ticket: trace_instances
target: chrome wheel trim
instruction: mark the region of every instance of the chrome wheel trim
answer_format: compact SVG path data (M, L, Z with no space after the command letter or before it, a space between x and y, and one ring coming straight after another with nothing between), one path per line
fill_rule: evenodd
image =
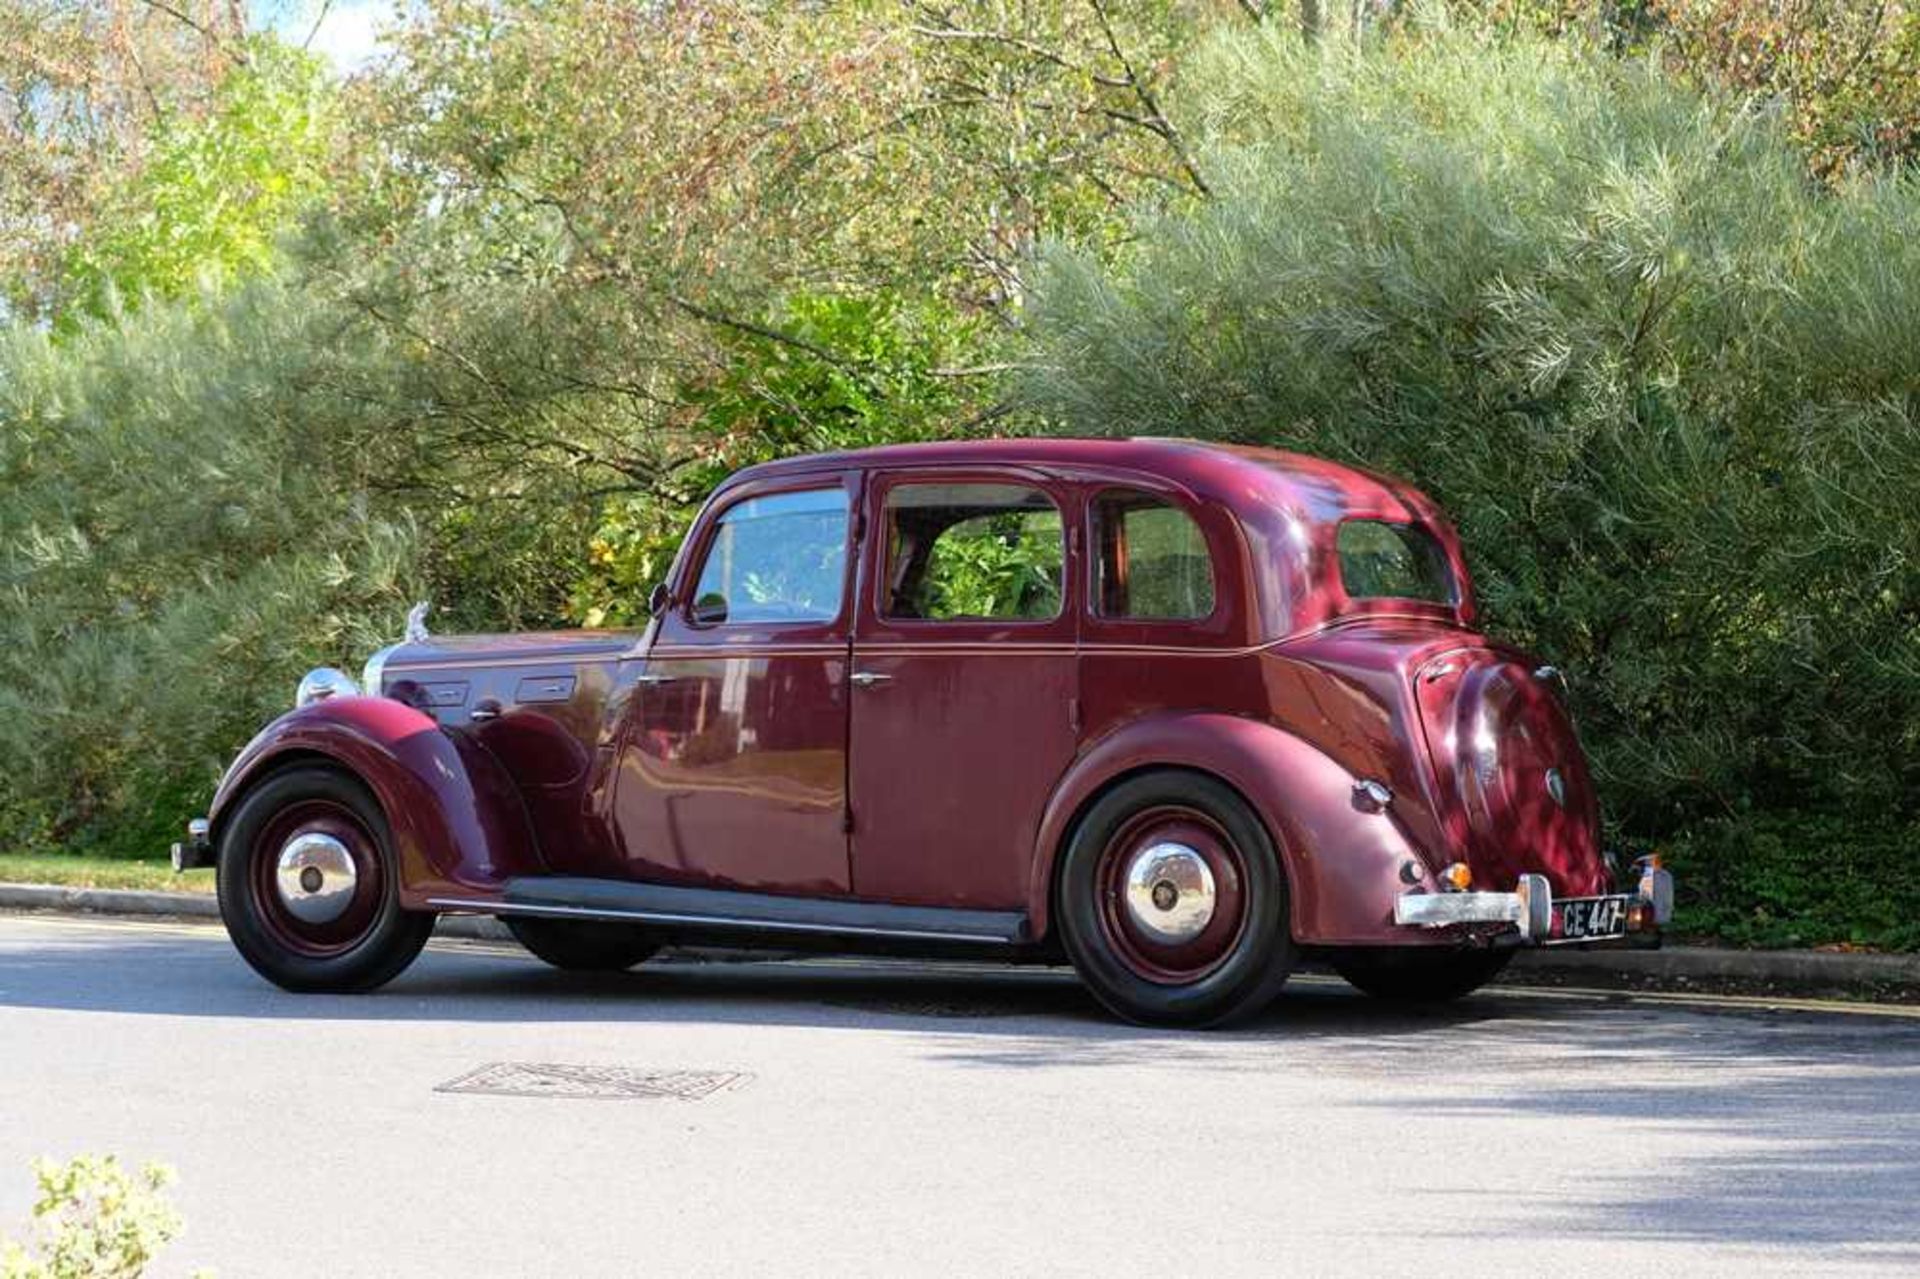
M1124 902L1130 923L1148 939L1158 944L1175 945L1191 941L1202 933L1214 917L1217 900L1215 878L1205 859L1195 848L1176 842L1162 841L1142 849L1131 858L1125 876Z
M282 847L277 860L274 883L282 905L292 917L307 924L325 924L340 918L352 903L358 881L358 869L346 845L332 835L308 830L293 837Z

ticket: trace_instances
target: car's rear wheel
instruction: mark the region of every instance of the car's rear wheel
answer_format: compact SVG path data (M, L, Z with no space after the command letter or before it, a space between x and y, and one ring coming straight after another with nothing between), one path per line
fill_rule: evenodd
M1193 772L1166 770L1131 777L1101 796L1079 822L1066 850L1058 882L1057 915L1068 954L1091 991L1106 1007L1127 1020L1158 1025L1218 1025L1257 1011L1271 1001L1287 978L1296 954L1288 927L1288 889L1273 841L1245 800L1219 780Z
M1336 971L1352 985L1374 998L1403 1003L1439 1003L1463 997L1496 978L1510 962L1513 951L1433 949L1428 946L1345 950L1330 957Z
M272 774L247 793L224 824L219 839L217 886L221 914L237 950L258 973L284 988L297 991L355 992L376 988L398 975L419 953L433 930L434 914L404 911L399 904L399 879L386 818L371 792L350 772L330 765L300 765Z
M629 925L591 920L560 920L528 917L506 916L501 919L521 945L537 957L556 968L572 971L621 971L637 965L656 953L660 945L646 931Z

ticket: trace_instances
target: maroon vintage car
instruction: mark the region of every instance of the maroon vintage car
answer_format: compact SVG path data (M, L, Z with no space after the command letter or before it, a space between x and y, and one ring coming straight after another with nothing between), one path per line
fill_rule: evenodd
M295 706L245 747L175 858L187 866L217 860L220 907L237 948L267 978L293 990L361 990L389 981L416 956L440 912L496 914L535 955L564 968L625 969L669 942L747 943L1072 962L1097 997L1120 1016L1151 1023L1217 1024L1269 1001L1304 951L1320 955L1365 992L1397 999L1447 999L1493 978L1517 946L1656 936L1671 906L1671 878L1646 860L1618 892L1557 671L1481 635L1457 538L1432 502L1398 481L1303 456L1167 440L986 442L885 448L754 466L721 486L694 527L641 632L432 638L414 617L407 639L369 660L360 687L330 669L303 680Z

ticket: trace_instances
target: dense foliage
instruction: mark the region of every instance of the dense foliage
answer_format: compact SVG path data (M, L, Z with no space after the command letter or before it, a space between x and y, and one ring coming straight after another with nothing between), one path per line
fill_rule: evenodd
M1381 47L1314 51L1271 31L1222 41L1203 53L1201 156L1217 198L1188 215L1150 219L1119 269L1062 246L1039 284L1032 331L1045 356L1024 390L1064 431L1173 433L1280 444L1371 464L1412 477L1456 515L1492 628L1553 656L1573 672L1579 713L1618 830L1645 840L1765 809L1829 808L1904 822L1920 797L1920 187L1901 177L1821 193L1770 120L1674 87L1644 63L1596 61L1540 41L1428 35Z
M176 130L195 128L208 114L246 50L240 7L223 0L172 0L166 7L118 0L9 0L0 7L0 315L42 316L57 313L66 301L65 277L71 254L98 233L128 233L118 222L125 185L142 175L155 148L167 145Z
M1012 430L1184 433L1294 445L1405 472L1459 517L1492 624L1574 669L1582 728L1601 766L1618 837L1676 842L1704 889L1695 918L1731 936L1783 937L1765 880L1798 876L1819 840L1866 852L1804 939L1909 940L1860 904L1905 891L1920 773L1918 357L1920 190L1902 173L1920 122L1914 11L1902 0L1543 0L1373 5L1206 0L807 4L434 0L410 7L387 59L343 81L217 0L20 2L0 19L0 293L14 323L0 350L0 845L152 853L200 801L221 763L316 661L352 666L425 594L444 628L635 623L700 498L735 466L796 451ZM989 536L953 567L957 608L1034 577L1016 538Z
M67 251L59 279L63 324L104 313L117 299L135 303L144 295L179 296L203 279L256 272L273 265L278 238L324 188L324 170L335 145L334 97L318 61L271 40L250 43L247 58L223 77L203 118L155 130L139 172L100 196L94 213L99 226Z
M224 762L316 659L345 664L391 635L414 592L414 527L404 509L389 509L372 494L368 458L340 444L365 420L365 394L337 380L343 367L378 354L329 314L308 311L277 282L262 281L208 303L161 305L87 325L61 340L26 328L9 334L0 350L0 604L7 622L0 654L0 752L9 784L0 794L0 827L13 847L108 833L122 849L162 848Z

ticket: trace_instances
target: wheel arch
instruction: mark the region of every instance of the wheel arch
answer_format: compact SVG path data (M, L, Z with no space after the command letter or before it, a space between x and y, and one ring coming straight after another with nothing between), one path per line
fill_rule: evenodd
M1040 822L1026 906L1035 941L1053 936L1055 895L1061 862L1077 827L1100 797L1131 778L1161 770L1193 772L1225 785L1247 803L1271 839L1289 891L1289 929L1297 943L1380 943L1415 940L1392 923L1393 899L1406 886L1397 879L1402 863L1418 854L1390 815L1366 811L1354 801L1353 776L1308 741L1267 722L1213 712L1171 712L1144 716L1117 728L1085 750L1056 787Z
M335 755L311 746L289 746L280 750L263 752L242 769L238 760L222 778L208 815L209 837L216 845L234 811L245 795L277 774L304 765L332 766L351 772L351 767Z
M1062 826L1049 854L1050 867L1045 876L1044 896L1047 907L1045 934L1037 934L1037 940L1051 935L1066 852L1091 810L1110 793L1134 779L1154 774L1179 773L1203 778L1226 787L1242 800L1259 817L1259 810L1233 780L1207 768L1184 763L1146 762L1120 770L1102 779L1078 800L1071 814ZM1285 854L1280 852L1280 842L1272 829L1267 827L1268 838L1273 841L1283 877L1288 875ZM1262 817L1263 828L1268 825Z
M209 813L209 833L216 849L238 803L259 784L289 768L318 763L340 768L369 789L387 822L398 869L402 904L411 909L424 909L428 898L453 892L463 895L494 893L512 875L543 873L545 869L523 801L497 762L479 747L441 729L436 721L412 708L385 698L353 697L314 703L283 716L262 730L238 756L221 781Z

